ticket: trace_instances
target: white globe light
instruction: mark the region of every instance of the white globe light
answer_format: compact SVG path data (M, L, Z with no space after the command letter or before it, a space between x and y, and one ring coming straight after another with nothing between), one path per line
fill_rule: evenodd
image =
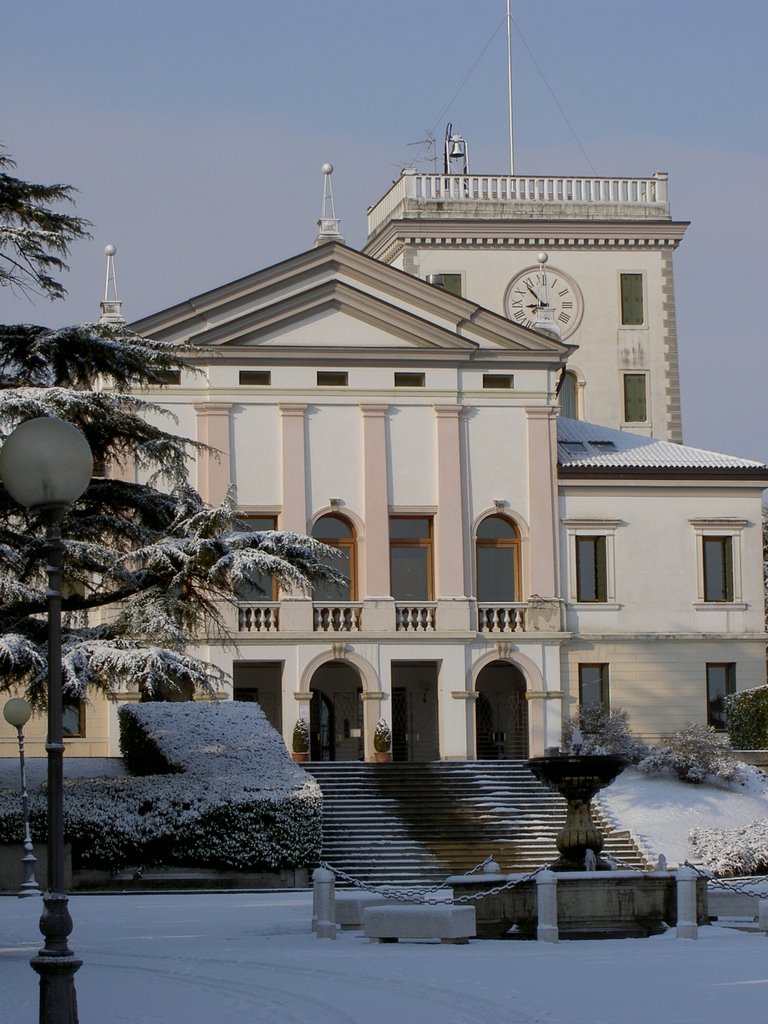
M9 494L20 504L31 508L45 506L66 506L76 501L88 487L93 471L93 460L90 448L83 434L72 424L55 417L43 417L22 423L12 431L0 451L0 476Z
M3 714L6 721L15 728L20 728L24 726L32 715L32 709L28 702L22 698L12 698L6 702L3 708Z

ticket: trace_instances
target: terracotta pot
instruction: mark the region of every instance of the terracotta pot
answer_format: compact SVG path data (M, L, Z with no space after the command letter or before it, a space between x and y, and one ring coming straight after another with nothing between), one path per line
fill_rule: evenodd
M309 752L295 752L295 750L292 754L292 760L297 763L302 763L310 761L310 756Z
M392 752L384 752L374 751L374 761L380 763L388 763L392 762Z

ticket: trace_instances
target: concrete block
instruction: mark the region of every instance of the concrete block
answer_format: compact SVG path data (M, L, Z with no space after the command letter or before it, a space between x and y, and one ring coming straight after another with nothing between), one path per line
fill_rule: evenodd
M467 907L419 905L402 905L394 907L381 906L365 908L363 912L364 935L372 941L381 942L395 942L401 939L438 939L443 943L466 944L468 939L476 936L475 907Z

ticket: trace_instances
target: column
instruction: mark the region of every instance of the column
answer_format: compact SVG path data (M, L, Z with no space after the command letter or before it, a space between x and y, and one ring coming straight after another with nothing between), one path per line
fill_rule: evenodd
M197 415L197 439L216 450L212 452L199 452L197 458L198 490L204 501L213 506L220 505L226 497L231 483L230 458L230 418L231 404L221 404L207 403L193 406Z
M361 405L363 436L363 500L364 534L360 544L360 575L361 595L364 599L363 616L363 628L367 631L374 630L395 631L394 601L391 595L389 556L389 515L386 431L387 405Z
M465 560L466 544L463 526L463 494L459 421L462 405L434 406L437 426L437 462L438 510L435 527L435 560L437 601L437 625L440 632L448 630L468 630L470 626L469 613L469 602L465 594Z

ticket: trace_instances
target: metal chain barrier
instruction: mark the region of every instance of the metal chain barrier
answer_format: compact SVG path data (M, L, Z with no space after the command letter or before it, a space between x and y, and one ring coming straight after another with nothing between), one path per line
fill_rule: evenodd
M708 871L686 860L684 865L691 868L701 877L705 878L709 886L728 892L761 899L768 899L768 877L761 891L748 888L749 880L721 879L715 877Z
M376 886L356 878L326 862L322 862L321 867L331 871L336 877L353 886L376 895L399 902L432 905L446 904L451 905L481 900L517 886L533 879L542 871L548 868L547 864L541 865L526 875L518 876L485 891L456 897L452 896L437 897L429 895L450 887L447 880L442 884L430 887L393 890L385 886ZM494 858L489 857L463 874L470 875L478 872Z

